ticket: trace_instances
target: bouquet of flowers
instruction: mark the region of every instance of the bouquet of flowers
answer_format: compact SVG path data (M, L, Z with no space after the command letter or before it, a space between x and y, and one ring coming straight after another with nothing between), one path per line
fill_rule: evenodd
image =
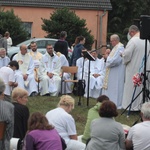
M137 73L137 74L134 75L132 79L133 81L134 86L140 86L142 83L142 74Z

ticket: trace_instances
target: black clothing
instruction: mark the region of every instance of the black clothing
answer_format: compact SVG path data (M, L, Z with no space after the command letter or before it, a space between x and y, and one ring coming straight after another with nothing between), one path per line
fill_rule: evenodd
M27 129L27 123L29 116L29 110L27 106L17 103L14 102L13 104L14 106L14 133L13 137L23 139L25 136Z
M68 60L68 42L64 40L59 40L55 43L54 47L54 51L59 52L65 55L65 56Z

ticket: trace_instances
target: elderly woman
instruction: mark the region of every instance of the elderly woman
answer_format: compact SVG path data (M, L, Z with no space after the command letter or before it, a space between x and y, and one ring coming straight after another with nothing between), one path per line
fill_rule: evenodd
M34 112L30 117L28 123L28 130L27 134L25 138L25 144L26 150L62 150L61 140L59 135L57 131L56 131L52 125L49 125L48 121L45 116L42 113L38 112Z
M84 150L85 148L85 144L81 142L77 141L77 135L75 123L74 118L69 114L72 110L74 107L74 100L71 96L67 95L65 95L61 97L59 102L58 104L58 108L56 108L48 112L47 112L46 116L50 124L54 125L59 134L65 141L67 145L67 149L65 150Z
M122 125L114 120L113 117L116 117L118 114L116 105L111 101L106 101L102 103L102 104L99 111L100 118L93 120L91 124L91 139L88 144L86 148L86 150L118 150L123 149L125 150L125 136Z
M10 140L13 134L14 118L14 107L10 102L4 101L4 97L5 85L3 81L2 80L1 78L0 80L0 122L5 122L7 124L6 127L6 131L3 138L2 139L1 141L0 139L0 150L9 150L10 148ZM2 131L1 127L0 130L1 131Z
M26 105L26 104L28 100L28 93L25 89L17 87L15 88L14 88L12 92L12 96L14 108L14 133L13 137L18 138L22 140L25 136L27 129L27 123L29 116L29 110L27 106Z

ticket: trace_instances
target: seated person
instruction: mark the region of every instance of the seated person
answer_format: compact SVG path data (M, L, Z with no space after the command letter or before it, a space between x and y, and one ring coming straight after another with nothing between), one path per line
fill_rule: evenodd
M12 61L10 62L9 62L8 66L4 66L0 68L0 78L2 78L6 86L5 91L4 90L5 97L4 99L10 102L11 102L11 96L12 88L18 86L18 84L19 83L15 82L15 75L14 71L19 69L19 66L17 61Z
M130 128L126 141L126 149L129 150L133 150L131 149L138 150L150 150L150 129L149 131L150 127L150 102L146 102L142 105L141 112L141 117L143 121L143 122L137 124Z
M100 118L94 119L91 124L91 130L90 135L91 139L87 145L86 150L121 150L125 150L125 136L123 128L121 124L113 119L114 116L115 118L118 114L116 105L111 101L106 101L101 104L99 112Z
M57 96L59 94L60 90L61 80L60 76L60 72L61 68L60 61L59 57L55 54L53 50L53 46L48 44L46 48L47 51L42 57L39 69L39 77L41 89L40 95L45 95L50 94L52 96Z
M74 107L74 100L71 96L65 95L61 97L59 102L58 104L58 108L56 108L46 113L46 118L47 118L49 123L53 125L58 132L60 136L64 139L67 145L67 149L65 150L84 150L85 148L85 144L81 142L77 141L77 135L75 123L74 118L69 114L72 110Z
M25 138L25 149L28 150L62 150L62 146L60 137L58 133L55 128L51 125L48 124L48 121L44 115L39 112L34 112L29 119L28 124L28 130L27 134Z
M95 106L90 109L89 109L87 117L86 126L85 124L84 132L82 138L82 142L87 143L87 139L88 141L90 137L90 127L91 123L94 119L99 118L99 110L101 105L103 101L106 101L110 99L106 96L104 95L102 95L97 98L97 102Z
M27 106L26 105L26 104L28 100L28 93L25 89L17 87L15 88L14 88L12 92L12 96L14 108L14 132L13 136L14 138L18 138L22 140L24 139L22 138L24 138L27 131L27 123L29 116L29 110Z
M38 83L38 71L40 63L40 61L43 55L39 52L38 53L37 46L37 45L35 41L33 41L30 43L30 47L31 49L29 53L29 54L32 58L34 63L34 73L35 79Z
M101 94L102 87L103 85L104 71L102 61L97 57L97 53L95 49L94 51L92 50L91 54L95 59L95 61L91 61L90 64L90 78L89 93L89 97L98 98ZM88 75L89 65L89 61L86 61L85 64L85 70L84 68L85 75L86 85L88 85ZM85 91L84 97L87 97L87 87L89 86L86 86Z
M6 130L7 132L4 131L4 137L1 141L0 139L0 150L9 150L10 148L10 139L11 139L13 135L14 121L14 107L10 102L4 101L4 96L5 84L1 78L0 80L0 121L3 121L7 123L6 128ZM0 130L1 131L2 131L1 127Z
M0 68L4 66L7 66L10 61L10 59L7 55L6 57L6 49L4 48L0 48Z
M33 96L37 95L37 91L38 91L36 82L34 76L34 63L32 58L27 52L27 47L26 45L22 45L20 46L20 50L13 58L13 60L16 60L18 62L19 66L19 70L16 70L15 73L16 80L18 84L18 86L27 90L29 95L32 96Z

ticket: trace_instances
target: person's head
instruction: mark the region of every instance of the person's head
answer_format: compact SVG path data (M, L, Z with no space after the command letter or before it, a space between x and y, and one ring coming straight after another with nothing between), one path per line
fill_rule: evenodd
M37 130L35 129L46 130L50 130L54 128L51 124L50 126L47 119L43 114L39 112L37 112L33 113L29 118L28 123L28 131Z
M58 104L58 107L61 107L65 109L65 111L69 113L69 111L70 113L73 108L74 110L74 103L75 103L73 98L71 96L67 95L63 95L63 97L62 95Z
M149 120L150 122L150 102L146 102L142 105L141 112L142 120L144 121Z
M79 43L84 45L85 43L85 37L81 36L79 36L78 39Z
M20 46L20 51L22 55L25 55L27 52L27 46L23 44L23 45Z
M8 65L13 71L18 70L19 69L19 65L17 61L10 61Z
M6 56L6 52L5 48L0 48L0 57L4 58Z
M13 102L16 102L23 105L27 105L26 104L28 100L28 92L24 89L19 87L15 87L17 88L14 88L12 92L12 96Z
M4 36L8 38L9 36L10 38L10 34L7 30L4 35Z
M53 55L54 50L52 45L50 44L49 43L46 47L47 52L50 56L54 56Z
M118 35L116 34L114 34L110 36L110 40L111 44L113 47L117 45L120 41L120 39Z
M106 59L109 55L111 51L110 49L106 49L104 53L103 58Z
M132 38L135 34L139 32L139 30L137 26L135 25L131 25L129 28L128 32L131 37Z
M66 39L67 35L67 32L65 31L61 31L60 36L61 39Z
M105 117L110 118L118 116L117 108L115 104L111 101L104 101L101 106L99 110L99 113L100 117Z
M92 56L96 59L98 55L96 50L93 50L90 52Z
M33 41L30 43L30 47L33 52L36 52L37 50L37 45L35 41Z
M105 95L102 95L97 98L97 102L103 103L101 102L105 101L110 100L108 99L110 98Z
M4 98L5 85L4 81L0 78L0 100Z

